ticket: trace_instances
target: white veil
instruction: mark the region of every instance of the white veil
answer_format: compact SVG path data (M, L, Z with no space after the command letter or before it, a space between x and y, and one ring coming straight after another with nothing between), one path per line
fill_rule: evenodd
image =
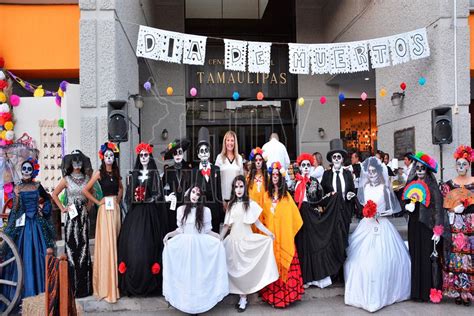
M391 213L397 213L401 211L401 208L397 198L392 189L392 186L388 174L388 170L386 165L381 162L378 158L374 157L368 157L362 164L361 173L359 183L359 187L357 196L359 201L364 206L366 203L364 195L364 189L366 184L369 183L368 171L368 167L371 166L375 167L381 178L382 176L384 187L384 197L387 210L391 210Z

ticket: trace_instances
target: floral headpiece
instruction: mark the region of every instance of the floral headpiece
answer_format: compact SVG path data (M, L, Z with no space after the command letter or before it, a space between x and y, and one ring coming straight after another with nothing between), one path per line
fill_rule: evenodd
M284 177L286 177L286 171L282 166L280 162L276 161L277 162L273 162L268 168L268 171L271 175L274 169L275 169L279 170L280 174Z
M177 142L173 141L174 142L169 143L167 147L168 150L170 150L176 147L177 146Z
M311 154L307 153L302 153L297 159L297 163L300 167L302 161L307 160L309 161L311 165L314 165L315 161L314 157Z
M33 167L33 171L31 175L32 180L33 179L37 177L39 173L40 166L37 159L36 159L32 157L28 157L23 163L29 162Z
M456 150L454 154L454 158L457 160L461 158L463 158L470 162L474 162L474 151L470 146L460 145Z
M427 167L427 168L436 173L438 169L438 164L435 159L428 155L422 152L417 152L416 155L412 155L411 158L421 163Z
M119 149L118 148L114 143L110 142L107 142L102 145L101 146L98 154L99 154L100 161L104 159L104 155L107 150L111 150L114 154L118 154L119 153Z
M264 157L264 153L262 149L259 147L255 147L257 148L252 149L249 156L249 160L252 161L254 160L257 155L263 156L261 157L266 160Z
M136 146L135 151L137 155L140 154L141 151L145 151L149 153L147 154L152 154L153 152L153 145L151 145L147 143L141 143Z

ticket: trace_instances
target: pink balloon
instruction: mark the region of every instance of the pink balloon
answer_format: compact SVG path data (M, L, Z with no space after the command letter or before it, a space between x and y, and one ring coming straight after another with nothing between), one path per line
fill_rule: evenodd
M364 92L361 94L361 98L364 102L366 100L368 96L367 96L366 92Z
M195 96L197 95L197 89L194 87L193 86L190 90L190 95L194 97Z
M327 100L325 96L322 96L320 99L320 103L323 104L325 104Z
M10 101L11 105L15 107L19 105L20 103L20 97L14 94L13 93L10 97Z

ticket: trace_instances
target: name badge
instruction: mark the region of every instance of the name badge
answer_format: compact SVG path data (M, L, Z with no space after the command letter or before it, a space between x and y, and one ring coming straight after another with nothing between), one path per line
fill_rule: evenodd
M105 209L108 211L113 211L114 209L114 197L105 197Z
M25 226L26 216L26 214L23 214L21 217L16 220L16 227L20 227Z
M69 217L71 220L78 216L78 212L76 207L75 204L73 204L69 206L69 210L68 213Z
M171 199L171 201L170 210L174 211L176 210L177 202L177 198L173 198L175 199Z

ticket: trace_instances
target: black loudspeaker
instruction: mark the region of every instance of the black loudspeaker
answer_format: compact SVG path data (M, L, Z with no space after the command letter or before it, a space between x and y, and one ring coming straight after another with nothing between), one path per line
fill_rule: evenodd
M108 102L108 137L110 141L119 143L128 141L128 117L127 113L126 108L127 101L123 100L112 100Z
M432 144L448 144L452 143L452 111L451 107L440 107L432 109Z

